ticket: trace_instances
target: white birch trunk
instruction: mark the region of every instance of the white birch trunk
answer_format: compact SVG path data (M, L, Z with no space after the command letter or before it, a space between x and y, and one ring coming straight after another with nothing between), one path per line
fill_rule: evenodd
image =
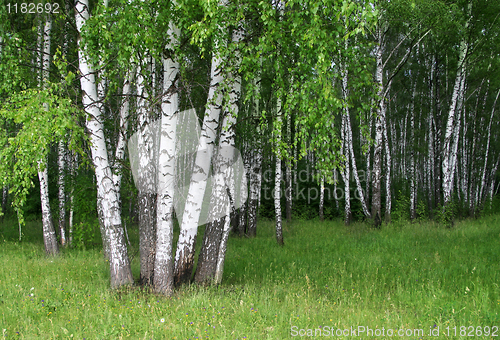
M251 237L255 237L257 228L257 217L260 197L262 178L261 172L263 155L262 154L262 133L260 127L260 108L261 76L261 71L260 69L261 65L259 62L259 69L256 76L253 81L255 89L253 111L253 121L256 126L256 136L254 145L250 153L250 185L248 207L248 226L247 235ZM239 236L242 236L241 231Z
M385 127L385 114L386 110L384 94L383 69L383 62L382 58L384 41L383 38L382 27L378 28L377 36L378 44L376 48L376 69L375 76L378 87L377 96L379 99L375 121L375 139L373 160L372 183L372 216L375 226L379 227L381 223L381 189L382 167L382 154L383 134L383 130Z
M50 208L48 182L47 157L45 155L44 158L38 161L38 174L40 186L40 192L42 212L43 236L45 248L47 255L56 255L59 251ZM42 69L41 74L41 78L42 86L45 87L49 79L50 58L51 36L52 23L50 15L48 16L45 23L43 31L43 55L40 61ZM44 104L45 109L48 110L48 104ZM39 47L42 51L42 46Z
M416 186L415 155L415 109L416 85L416 79L413 85L412 97L410 107L410 146L411 150L410 155L410 219L412 220L416 219Z
M347 144L346 131L346 123L347 117L344 111L342 118L341 137L343 142L342 151L345 157L344 170L341 172L344 183L344 190L345 204L344 217L345 225L349 225L351 221L352 215L351 207L350 186L350 157L349 148Z
M122 163L125 155L125 151L127 143L127 133L129 117L130 100L130 96L132 92L132 88L131 83L133 79L133 76L136 70L132 68L132 70L127 71L124 82L123 86L122 91L123 100L120 107L120 117L117 146L115 152L113 171L113 182L116 188L121 188L122 170Z
M293 195L292 190L291 161L287 158L285 166L285 176L286 184L285 188L286 210L286 217L287 223L291 223L292 219L292 213ZM286 134L286 138L288 149L288 158L289 158L292 150L291 141L291 122L292 124L291 116L291 112L287 116Z
M159 147L160 153L158 159L158 187L157 210L157 230L156 253L154 272L154 288L156 292L169 296L173 293L174 276L173 245L173 226L174 198L173 196L176 173L175 175L176 128L177 124L176 117L179 107L179 97L174 83L180 68L179 63L171 56L163 59L164 75L163 92L165 97L162 102L162 110L160 143ZM173 49L178 43L177 39L180 34L180 30L171 23L168 32L168 36L171 40L167 48L173 55Z
M218 147L215 151L213 158L213 165L214 175L211 179L215 185L212 189L210 201L211 221L206 225L203 243L198 260L195 276L195 281L200 284L220 283L222 279L223 269L228 237L231 227L231 211L235 211L236 206L240 206L242 190L246 193L246 174L242 174L244 178L244 187L235 192L235 183L240 174L235 173L233 165L237 156L234 151L235 141L235 126L239 109L238 105L241 89L241 80L239 75L233 73L229 75L230 81L228 95L229 99L222 123ZM235 47L243 39L243 31L239 28L233 31L232 41ZM239 65L239 53L236 57L236 65ZM248 164L241 169L248 168ZM250 160L251 156L245 157Z
M468 173L467 169L469 164L469 160L467 152L468 148L468 142L467 144L468 139L466 137L468 128L465 113L466 112L464 109L463 116L463 125L462 123L463 129L462 136L461 159L460 184L460 188L463 196L464 203L467 204L470 202L470 198L468 189L468 185L469 181L468 178Z
M434 56L432 60L432 64L430 67L430 98L429 97L430 105L430 111L428 119L428 153L427 160L428 188L428 210L431 211L433 207L433 202L432 198L434 194L434 188L433 184L435 175L434 174L434 162L435 158L434 151L434 125L433 127L434 114Z
M60 241L62 246L66 246L65 219L66 221L66 206L65 183L65 151L64 142L61 140L58 145L58 187L59 209L59 219Z
M52 222L52 218L50 210L49 196L48 189L48 173L45 161L38 161L38 175L40 183L40 190L42 210L43 236L46 254L49 255L57 255L59 251L55 232L54 227Z
M371 162L371 151L372 147L370 145L366 154L366 174L365 178L366 182L365 187L365 195L366 193L365 199L367 203L367 205L370 200L369 198L370 194L371 174L370 160ZM369 121L369 135L371 138L373 123L372 112L370 109L370 116L368 117ZM367 143L367 141L364 142Z
M83 95L82 102L88 115L86 126L90 135L92 160L95 169L97 184L97 195L101 200L105 233L105 237L109 242L109 255L111 287L116 288L134 283L129 261L127 248L125 243L124 232L121 222L119 198L119 194L113 182L113 177L110 164L108 159L107 148L104 136L104 128L101 119L101 113L99 109L94 67L89 62L80 38L78 38L78 45L80 80ZM88 0L77 0L75 8L76 25L79 33L90 16L88 5Z
M70 152L70 158L68 164L70 169L71 189L69 195L69 211L68 228L68 232L69 246L71 247L73 244L73 234L74 212L74 198L75 176L76 170L78 162L78 154L76 153Z
M195 248L195 244L201 210L209 173L221 108L222 95L216 91L223 79L220 68L222 60L216 55L212 56L211 75L211 81L206 110L193 172L185 205L180 228L180 233L175 258L174 280L176 284L190 282L192 274Z
M468 44L465 37L460 43L460 47L457 72L453 89L448 115L443 146L442 174L443 176L443 193L444 203L445 207L451 200L451 197L453 185L453 180L455 164L453 160L456 156L453 150L453 139L457 124L460 119L456 111L460 112L461 97L462 99L465 85L466 60L468 49ZM472 7L472 2L468 6L468 19L465 26L465 30L467 31L471 19L470 14Z
M458 158L458 147L459 143L462 120L462 113L458 111L457 117L457 121L456 121L453 133L454 138L451 146L451 150L450 165L451 163L450 184L451 185L450 194L451 194L454 182L455 176L457 172L458 164L457 160ZM462 88L460 92L461 94L458 101L459 105L465 112L465 107L462 108L463 95L466 91ZM465 80L462 84L462 86L465 86ZM466 116L464 111L463 116ZM460 185L458 181L457 186Z
M230 74L233 79L229 96L229 111L225 116L222 126L223 130L220 140L220 148L224 148L228 150L233 150L235 143L235 132L234 127L236 123L236 119L238 114L238 104L237 102L240 97L241 89L241 79L239 75L235 74ZM223 272L228 239L231 227L230 220L231 213L234 202L228 201L225 207L225 214L222 237L218 249L218 255L214 281L218 284L222 283ZM225 174L226 186L229 190L231 200L237 199L241 201L241 190L235 191L235 183L237 176L231 166L234 157L233 153L228 153L224 152L224 157L222 161L220 172ZM234 44L238 44L243 38L243 31L240 29L234 31L232 39ZM237 63L240 63L239 57Z
M349 225L351 220L352 215L350 201L350 155L350 149L347 128L348 130L348 123L347 123L349 111L347 100L348 95L347 80L347 69L345 63L341 64L342 84L343 106L342 120L341 123L341 132L342 148L341 153L345 158L343 171L341 173L344 183L345 209L344 213L344 217L345 225Z
M491 136L491 128L494 116L496 104L500 95L500 91L499 89L496 96L493 104L487 131L488 131L486 149L484 159L484 163L482 172L481 183L481 187L477 195L479 196L479 199L482 203L483 199L483 198L486 194L485 190L486 188L486 172L488 160L490 144Z
M320 191L319 210L319 215L320 221L323 221L324 219L324 203L325 181L324 176L322 176L320 182Z
M282 226L281 196L281 182L282 178L281 159L280 144L281 144L282 112L282 107L281 100L278 96L277 101L276 116L277 114L275 132L276 133L275 140L276 145L275 166L275 179L274 196L275 218L275 223L276 235L277 241L279 245L284 245Z
M148 71L149 67L149 63L141 59L140 65L137 69L137 102L136 106L139 132L137 136L138 142L139 170L140 175L137 184L139 190L138 197L139 233L140 268L140 283L143 285L153 285L154 261L156 248L155 215L156 172L155 174L156 166L155 158L156 156L155 137L151 127L152 120L149 110L149 94L146 88L147 81L144 77L143 73ZM144 53L142 58L147 59Z
M369 218L371 216L367 206L364 193L358 173L353 144L352 130L350 116L350 112L348 104L349 97L348 78L348 74L347 65L344 63L342 71L342 87L344 99L345 130L346 144L346 154L350 154L350 160L352 165L352 169L356 184L358 195L357 195L361 203L364 215Z
M226 215L224 219L224 223L222 236L219 247L216 267L214 281L215 284L218 285L222 282L224 266L226 250L227 250L227 243L231 227L230 223L231 205L227 203L226 208Z

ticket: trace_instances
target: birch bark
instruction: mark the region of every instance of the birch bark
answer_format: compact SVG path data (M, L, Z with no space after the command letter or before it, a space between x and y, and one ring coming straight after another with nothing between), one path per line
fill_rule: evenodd
M138 135L138 147L140 179L137 184L139 189L138 200L139 232L140 270L140 281L142 285L153 285L154 263L156 244L155 218L156 190L156 184L155 171L156 165L155 158L156 156L155 139L150 125L152 121L148 106L149 98L146 81L143 73L148 71L149 63L144 61L140 61L141 66L137 70L137 107L138 123L140 131ZM143 54L144 59L148 58Z
M83 96L82 101L88 116L86 123L87 130L89 131L91 144L91 153L96 175L98 198L101 198L105 236L109 243L109 256L111 287L116 288L133 283L133 279L124 236L124 231L121 222L119 198L119 194L114 183L110 164L108 158L107 147L104 136L104 129L98 104L98 100L94 69L88 59L83 45L80 38L78 38L78 45L80 80ZM76 29L80 34L90 15L88 0L77 0L75 7Z
M293 201L292 184L291 165L292 167L291 161L287 158L285 166L285 179L286 183L285 190L286 214L287 223L291 223L292 219L292 207ZM288 147L288 155L290 158L291 150L291 126L292 122L291 118L291 114L287 114L286 131L286 139Z
M282 105L281 100L278 96L277 100L276 111L277 119L276 117L275 136L276 151L275 160L275 179L274 196L275 218L275 222L276 236L277 242L280 246L284 245L282 226L281 196L281 183L282 177L280 143L281 145L282 109Z
M43 159L38 161L38 174L40 185L40 192L42 212L43 236L45 248L47 255L56 255L59 251L50 208L48 182L47 158L45 155ZM45 88L49 77L50 59L51 37L52 21L50 15L49 15L46 20L43 30L43 40L42 38L43 50L41 44L40 48L43 52L40 65L42 70L41 75L41 85ZM48 104L44 104L45 107L48 111Z
M231 227L231 212L234 207L235 200L240 200L241 188L235 193L235 181L238 176L234 172L233 164L235 156L234 152L235 140L235 126L238 114L238 101L241 90L241 77L235 72L230 72L229 77L229 89L227 109L224 113L218 147L213 162L215 185L213 189L211 209L218 216L223 216L208 225L205 231L202 248L199 257L195 277L195 282L204 284L213 282L218 285L222 280L224 262L228 238ZM238 49L238 44L243 38L244 32L242 28L236 28L232 35L232 44ZM235 65L240 66L239 51L236 51ZM246 179L244 188L246 192Z
M324 221L324 197L325 187L324 182L325 184L324 176L322 176L320 182L320 191L319 210L319 215L320 221Z
M449 108L444 140L443 143L443 158L442 163L443 185L443 194L444 206L450 204L453 185L454 169L455 169L454 158L456 158L456 153L454 150L453 143L458 136L459 130L456 130L457 123L460 119L458 112L461 110L461 101L463 97L465 84L466 63L466 59L468 51L468 44L464 37L460 44L457 73L455 79L455 83L453 89L452 96ZM470 14L472 9L472 3L469 3L468 8L468 18L464 28L467 31L470 24L471 18Z
M178 37L181 31L171 22L168 32L168 36L171 40L167 46L167 51L171 54L163 59L164 75L163 91L165 96L162 103L161 131L159 148L160 152L158 159L158 187L157 210L157 229L156 254L154 266L154 288L156 292L169 296L173 293L174 278L173 245L173 225L174 199L173 194L176 174L175 171L176 130L177 122L176 115L179 108L179 99L177 90L175 87L175 82L179 72L180 66L179 62L174 59L173 54L173 49L178 43Z
M347 64L343 63L341 72L342 74L342 90L344 99L344 103L345 127L345 136L346 140L345 144L346 146L345 151L349 156L351 162L353 175L355 179L356 184L356 188L358 195L354 195L360 200L362 207L364 215L369 218L371 216L367 206L364 193L358 173L356 160L354 151L351 121L350 118L350 113L348 101L349 101L348 74ZM345 46L347 50L347 41Z
M61 139L58 144L58 187L59 209L59 219L60 241L62 246L66 246L66 235L65 231L66 211L66 205L65 182L65 152L64 143Z
M484 159L484 163L482 172L481 183L481 187L478 194L479 198L481 202L485 200L482 198L486 196L486 178L487 166L489 154L490 143L491 137L491 129L494 116L495 112L495 108L499 97L500 95L500 91L499 89L496 96L493 104L487 131L488 131L486 149Z
M258 205L261 188L261 178L262 156L262 148L261 133L259 125L260 110L259 108L260 86L260 68L254 84L257 93L254 95L253 120L257 126L256 131L256 136L254 145L250 153L250 185L248 207L248 231L247 235L251 237L256 237ZM239 236L242 236L241 231Z
M216 91L223 79L221 72L221 66L222 60L214 53L212 58L211 73L211 80L207 103L206 111L195 161L195 163L184 210L182 214L182 220L180 228L180 233L175 258L174 281L177 284L189 282L193 271L195 246L198 224L206 188L216 136L221 108L222 95Z
M375 77L378 88L377 95L378 99L377 114L375 120L375 139L373 160L372 183L372 214L371 212L375 227L379 227L381 224L381 188L382 166L382 153L383 131L385 124L385 113L386 111L384 94L383 71L383 63L382 59L384 39L383 38L382 28L380 26L377 30L377 45L375 53L376 59L376 70Z
M417 84L415 79L413 86L412 97L410 105L410 153L410 219L412 220L416 219L416 185L415 156L415 147L416 149L415 140L415 106L416 88Z

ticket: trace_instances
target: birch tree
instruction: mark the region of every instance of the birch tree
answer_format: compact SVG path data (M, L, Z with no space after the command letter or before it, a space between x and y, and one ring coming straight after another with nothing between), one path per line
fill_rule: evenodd
M59 251L55 232L53 224L49 200L48 177L47 160L45 158L38 161L38 176L40 184L40 192L42 211L43 237L44 240L45 250L48 255L56 255ZM51 48L51 36L52 22L51 17L49 14L46 19L43 31L43 50L41 62L41 75L42 87L46 88L49 76ZM48 110L48 103L44 103L45 110Z
M154 266L154 288L156 292L169 296L173 293L174 277L173 247L174 209L173 192L176 174L175 169L176 132L177 122L176 115L179 108L179 94L175 84L181 64L175 59L175 48L177 48L180 31L172 20L167 33L169 40L166 47L167 56L163 58L163 90L162 109L158 164L158 189L156 225L156 254Z
M79 65L81 89L83 93L82 101L88 116L86 126L90 135L92 161L95 168L98 196L101 200L103 209L103 219L106 237L109 242L109 259L111 276L111 287L116 288L133 283L133 280L123 228L121 222L119 198L117 189L113 181L113 177L109 160L101 115L99 108L95 75L94 69L87 55L85 46L79 37L78 42ZM75 8L76 25L80 35L86 22L90 16L88 0L77 0Z
M224 80L221 71L222 61L215 50L212 59L210 88L208 96L206 111L195 161L194 169L184 210L182 214L181 228L175 257L174 282L178 284L189 282L193 271L195 244L198 227L198 223L206 187L214 147L217 128L218 128L222 97L218 90L219 84Z
M443 144L443 158L442 162L443 184L443 194L444 206L450 203L453 184L453 178L455 170L456 148L453 146L458 143L459 123L459 114L463 100L465 87L466 67L466 60L468 52L468 45L467 38L463 37L459 48L458 65L452 95L449 107ZM472 19L471 15L472 7L472 3L469 3L467 9L467 19L464 28L466 32Z
M195 276L195 281L202 284L211 283L219 284L221 282L228 238L230 230L230 216L236 200L240 200L241 190L235 191L238 176L234 172L232 165L234 161L235 134L234 130L238 114L238 102L241 91L241 78L237 72L241 59L238 45L243 38L243 27L238 27L233 30L231 47L235 48L233 71L228 73L228 87L229 93L226 97L228 101L221 126L219 142L219 146L215 149L213 166L214 176L214 186L211 197L211 209L213 217L206 227Z

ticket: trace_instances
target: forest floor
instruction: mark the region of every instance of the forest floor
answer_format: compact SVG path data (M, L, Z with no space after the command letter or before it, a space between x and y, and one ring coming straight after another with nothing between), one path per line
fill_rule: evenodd
M290 338L375 339L399 338L414 339L457 339L469 336L480 339L498 339L500 333L500 215L494 215L475 220L458 221L451 230L431 222L396 224L375 231L361 222L346 227L339 221L297 221L285 228L285 244L283 248L276 245L272 221L264 221L258 225L258 237L253 239L232 237L229 241L223 284L218 287L186 286L178 289L173 298L158 297L137 286L112 292L109 287L109 270L99 249L64 249L61 256L51 259L44 255L43 244L34 236L22 242L11 241L5 225L0 226L0 339L68 339L286 339ZM137 254L132 260L134 275L138 278L139 260ZM41 223L34 221L27 225L26 235L32 227L41 230Z

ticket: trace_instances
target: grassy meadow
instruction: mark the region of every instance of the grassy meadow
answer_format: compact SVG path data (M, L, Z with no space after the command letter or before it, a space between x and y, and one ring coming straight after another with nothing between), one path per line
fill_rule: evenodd
M460 339L474 332L474 338L499 339L500 333L500 216L495 215L480 219L457 222L451 230L429 222L391 225L376 231L359 222L345 228L341 221L297 221L285 228L285 248L276 246L272 221L264 221L258 225L258 237L254 239L232 237L229 241L223 284L218 287L200 287L193 285L180 288L172 298L158 297L137 286L112 292L109 288L109 272L99 247L84 249L65 249L59 258L45 257L41 240L41 222L31 221L26 228L25 242L15 242L15 226L0 226L0 339L257 339L323 338L342 339L387 339L391 328L395 338L416 339ZM135 277L139 276L139 257L134 244L130 252ZM365 328L365 333L336 336L336 329L349 329ZM423 329L424 334L414 334L415 329ZM403 337L397 335L397 330L403 330ZM368 327L374 334L366 334Z

